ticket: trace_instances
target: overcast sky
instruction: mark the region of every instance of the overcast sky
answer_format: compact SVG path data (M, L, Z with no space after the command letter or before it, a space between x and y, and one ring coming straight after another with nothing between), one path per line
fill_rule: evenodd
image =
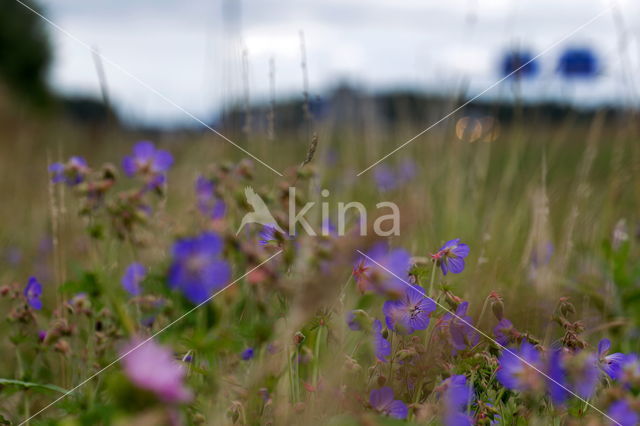
M546 98L562 96L578 99L580 103L609 101L637 103L640 84L640 3L636 0L410 0L179 0L41 0L48 18L195 115L207 121L224 105L243 95L242 50L247 50L250 96L252 100L266 99L269 92L269 60L274 57L276 91L279 96L300 95L302 84L300 65L300 29L305 33L311 94L319 94L342 81L348 81L370 90L405 87L423 90L456 90L464 82L473 96L501 77L498 70L499 57L511 46L522 46L537 54L597 15L613 2L619 5L618 17L611 10L540 59L542 74L523 89L528 95ZM116 68L105 64L110 94L118 109L128 117L149 122L183 122L190 120L185 114ZM84 46L51 28L56 57L51 80L57 89L66 93L100 94L92 55ZM563 83L553 76L556 59L564 47L585 45L593 47L601 58L604 68L603 75L594 83ZM499 86L486 95L496 96L509 90Z

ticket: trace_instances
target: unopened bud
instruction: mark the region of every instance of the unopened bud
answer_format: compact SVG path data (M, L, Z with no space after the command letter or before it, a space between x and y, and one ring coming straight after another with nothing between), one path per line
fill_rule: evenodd
M303 343L305 339L305 337L303 333L298 331L294 334L293 339L294 344L299 345Z
M560 312L564 317L568 317L576 312L574 305L571 303L567 297L562 297L560 300L560 307L559 305Z
M497 293L493 292L489 296L491 300L491 308L494 315L498 321L502 320L504 316L504 305L501 297Z

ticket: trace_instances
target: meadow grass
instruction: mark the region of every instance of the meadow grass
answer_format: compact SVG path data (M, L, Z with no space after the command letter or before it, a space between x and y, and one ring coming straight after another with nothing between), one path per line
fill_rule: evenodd
M265 197L279 219L286 218L284 188L295 183L304 199L329 202L334 216L337 201L361 201L374 213L377 201L393 201L399 205L402 217L401 235L386 239L391 249L404 248L426 268L418 283L428 289L432 255L446 241L458 237L472 249L462 274L437 275L436 284L469 303L469 315L480 329L490 334L497 321L489 312L489 293L500 294L506 315L517 328L548 347L560 344L567 331L554 323L560 297L568 297L585 328L579 335L592 351L601 337L609 337L620 352L637 352L638 247L640 196L640 148L633 115L611 117L602 112L585 121L569 117L559 123L525 117L503 124L495 140L470 143L457 139L454 119L431 131L383 163L400 171L412 162L416 172L396 188L383 191L376 185L375 168L358 177L357 173L421 130L403 122L386 129L371 123L361 131L337 128L330 121L313 126L319 141L313 160L303 166L310 140L297 134L277 135L274 141L262 134L238 135L244 147L287 176L282 179L258 164L247 165L248 174L237 173L243 154L210 133L161 135L153 140L175 157L163 196L153 199L153 215L130 236L115 238L107 214L77 216L83 201L68 186L51 184L47 165L79 154L97 171L104 162L117 166L142 134L117 130L80 128L67 123L16 118L2 135L0 161L2 198L0 244L3 254L0 283L22 289L31 275L42 281L44 309L22 318L15 310L25 304L20 295L0 298L0 305L9 319L0 326L0 340L4 356L0 377L20 381L24 385L0 384L0 415L17 424L60 395L54 390L27 387L24 382L54 385L68 390L116 358L123 345L134 336L148 336L190 309L194 304L167 288L166 275L174 240L210 229L226 238L225 256L236 278L282 247L279 257L157 337L158 342L171 347L188 371L187 384L196 394L192 402L171 408L131 385L119 363L31 421L35 424L163 424L171 421L192 424L392 424L392 420L375 415L367 404L369 391L377 385L389 384L410 407L409 422L439 424L436 383L455 371L480 385L491 384L483 395L499 408L501 424L536 423L606 422L595 410L563 409L494 392L495 378L485 378L477 360L421 355L419 382L405 385L413 374L404 363L376 363L367 333L350 331L344 320L351 309L364 309L371 318L384 319L380 309L386 298L358 292L352 272L356 249L369 250L375 238L304 239L263 247L256 243L257 226L235 237L236 228L246 210L241 190L249 184ZM197 176L217 174L224 163L235 172L219 186L228 208L223 220L213 223L198 213L194 184ZM123 271L134 259L148 266L143 295L133 299L120 288ZM395 354L415 349L413 337L434 333L433 326L412 336L388 335ZM256 350L253 359L244 362L239 354L249 346ZM38 343L39 329L55 336ZM155 319L150 328L140 324L148 315ZM132 186L120 173L116 185ZM331 191L326 199L320 196L321 188ZM607 402L594 397L596 406Z

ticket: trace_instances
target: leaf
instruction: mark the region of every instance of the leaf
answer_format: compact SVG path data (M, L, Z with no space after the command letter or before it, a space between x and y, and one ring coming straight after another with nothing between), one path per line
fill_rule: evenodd
M98 278L96 274L92 272L84 272L78 280L68 281L62 284L60 291L65 294L72 295L79 293L86 293L93 298L97 297L101 294Z
M0 386L6 386L11 385L20 387L26 389L31 389L31 388L47 390L65 394L69 393L66 389L50 384L42 384L11 379L0 378Z

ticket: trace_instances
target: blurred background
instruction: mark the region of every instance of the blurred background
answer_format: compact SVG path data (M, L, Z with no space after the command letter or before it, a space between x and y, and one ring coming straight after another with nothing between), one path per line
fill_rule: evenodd
M75 114L84 118L99 115L99 106L106 101L120 121L128 125L171 128L203 126L132 78L129 72L205 122L219 125L226 113L256 105L301 99L305 88L316 108L325 114L348 93L350 97L381 100L395 93L411 94L419 101L453 96L465 99L476 95L521 64L528 61L558 41L558 45L522 71L516 91L511 78L480 97L480 101L521 99L526 102L568 104L582 108L638 106L640 81L640 4L629 0L507 1L456 0L443 3L406 0L401 2L342 0L317 2L306 0L283 3L270 0L255 2L237 0L147 1L96 0L89 3L77 0L27 2L78 40L48 25L14 0L2 0L3 16L0 79L24 94L41 98L44 90L70 102ZM565 41L560 39L596 17L600 17ZM107 61L97 59L88 46L105 55ZM32 77L39 81L37 85L24 83ZM305 55L305 71L300 67Z
M615 261L604 247L620 247L640 235L640 150L637 143L640 72L640 4L629 0L505 1L456 0L444 3L408 0L400 2L340 0L290 2L221 0L167 1L33 1L0 0L0 192L4 198L0 212L0 260L9 267L1 279L16 280L15 270L30 275L36 268L51 269L51 237L68 239L66 260L77 267L87 261L74 206L64 205L71 195L49 187L48 165L80 154L95 168L106 162L118 165L137 140L150 139L172 152L177 160L169 178L167 213L183 219L194 202L193 181L213 163L236 162L247 156L202 125L210 125L277 170L285 172L303 161L313 134L319 135L309 199L320 199L320 188L330 189L334 201L357 200L373 206L382 199L399 203L407 229L393 243L423 257L448 238L460 237L473 248L472 287L458 282L461 297L469 298L495 290L505 293L505 301L518 300L524 293L544 294L536 308L546 312L557 296L578 293L583 303L580 308L613 321L623 316L640 297L630 251ZM356 174L461 105L456 114L362 176ZM256 189L273 194L279 184L273 171L256 163ZM164 227L155 247L167 247L181 226ZM532 317L530 303L517 307L527 321L546 323L548 316ZM59 28L50 25L28 8L33 8Z

